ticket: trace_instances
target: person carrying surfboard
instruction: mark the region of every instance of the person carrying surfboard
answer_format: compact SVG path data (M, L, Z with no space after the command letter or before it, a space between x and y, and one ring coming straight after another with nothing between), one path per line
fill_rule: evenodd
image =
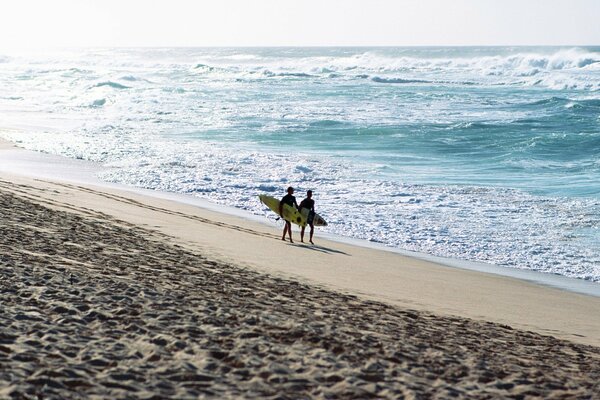
M291 186L287 188L287 194L281 200L279 204L279 214L283 219L283 205L288 204L289 206L299 208L296 199L293 195L295 189ZM283 232L282 240L285 241L286 231L289 235L290 241L293 244L291 227L291 222L284 219L285 223L284 227Z
M314 225L314 221L315 211L314 206L315 202L312 198L312 190L308 190L306 198L300 203L299 209L301 210L305 208L309 210L307 221L307 223L310 227L310 238L309 240L312 245L313 243ZM301 226L301 242L305 242L303 241L305 230L305 226Z

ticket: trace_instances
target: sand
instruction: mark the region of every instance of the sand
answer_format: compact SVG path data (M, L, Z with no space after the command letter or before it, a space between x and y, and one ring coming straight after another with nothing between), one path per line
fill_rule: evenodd
M452 398L595 398L600 390L600 299L497 275L452 268L387 252L321 240L317 234L318 246L282 243L279 228L163 199L118 190L0 173L0 398Z

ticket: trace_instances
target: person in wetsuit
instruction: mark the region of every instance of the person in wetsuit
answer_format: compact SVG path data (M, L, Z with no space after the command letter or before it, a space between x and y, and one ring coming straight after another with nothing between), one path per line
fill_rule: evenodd
M283 204L287 204L292 207L296 207L298 210L298 205L296 199L293 195L295 189L291 186L287 188L287 194L281 200L279 204L279 213L282 219L283 217ZM285 241L286 231L289 235L290 241L293 244L291 227L291 222L284 219L285 223L284 227L283 232L282 240Z
M314 207L315 203L312 197L312 190L308 190L306 198L301 202L299 207L300 211L304 208L308 208L309 212L307 220L307 223L310 227L310 243L313 244L314 223L315 209ZM305 231L305 225L301 229L301 242L303 242L304 235Z

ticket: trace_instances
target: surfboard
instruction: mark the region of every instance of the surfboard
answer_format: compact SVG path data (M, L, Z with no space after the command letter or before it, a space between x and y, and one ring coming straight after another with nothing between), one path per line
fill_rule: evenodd
M302 227L306 226L308 220L294 207L284 203L282 213L285 220L293 223ZM279 215L279 206L280 200L268 195L260 194L259 198L261 202L278 215Z
M316 226L327 226L327 222L317 213L315 213L313 220L313 225ZM302 208L300 212L304 217L308 222L308 217L310 210L307 208Z

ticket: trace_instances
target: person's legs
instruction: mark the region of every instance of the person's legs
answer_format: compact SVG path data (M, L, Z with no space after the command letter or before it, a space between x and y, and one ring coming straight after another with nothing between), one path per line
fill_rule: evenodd
M283 233L282 240L285 241L286 231L287 233L288 227L289 222L285 221L284 220L285 224L284 222Z
M313 244L314 244L313 241L314 228L314 224L310 224L310 243Z
M293 243L292 236L291 223L289 222L287 222L287 227L290 240L291 243Z
M303 242L304 235L305 231L305 227L304 225L301 229L301 242Z

